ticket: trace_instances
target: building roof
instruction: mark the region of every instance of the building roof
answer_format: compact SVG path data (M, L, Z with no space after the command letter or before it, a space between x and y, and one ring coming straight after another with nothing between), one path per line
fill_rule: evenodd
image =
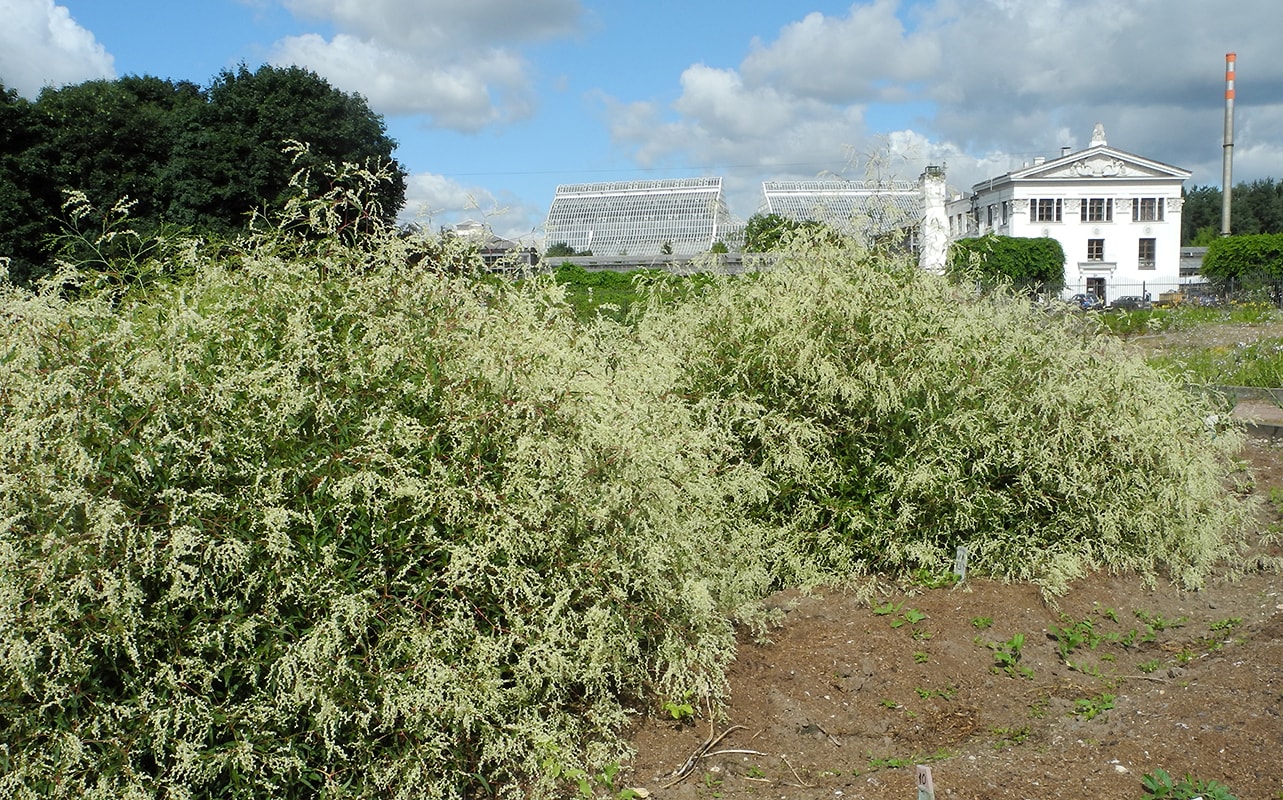
M1054 159L1036 159L1033 164L974 184L973 192L980 193L1008 183L1091 178L1132 182L1182 182L1192 175L1190 171L1118 149L1108 145L1104 135L1103 126L1098 124L1094 132L1091 145L1086 149L1064 154Z
M708 251L716 242L724 238L732 224L726 206L720 177L570 184L558 186L545 226L545 249L561 242L575 249L605 256L659 254L667 248L675 255L692 255Z
M775 214L797 221L819 221L841 230L887 230L918 223L922 215L923 203L921 188L915 181L872 181L810 180L806 181L767 181L762 184L764 213Z

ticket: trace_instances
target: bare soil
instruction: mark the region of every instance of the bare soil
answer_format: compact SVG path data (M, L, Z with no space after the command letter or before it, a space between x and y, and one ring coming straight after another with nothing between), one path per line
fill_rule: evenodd
M631 738L638 754L622 776L627 786L644 788L652 798L786 798L799 800L917 798L916 764L929 766L937 798L1146 798L1141 777L1156 770L1223 784L1240 800L1283 796L1283 574L1250 568L1245 576L1215 579L1200 591L1186 592L1164 582L1151 586L1137 576L1099 574L1080 581L1051 605L1035 587L972 578L954 587L884 586L871 602L840 590L782 594L771 601L786 613L768 645L743 636L730 674L731 696L724 714L711 720L705 711L683 721L653 717L639 723ZM1254 437L1243 455L1259 496L1283 489L1283 440L1268 434ZM1235 412L1258 422L1283 424L1283 411L1268 403L1244 403ZM1260 530L1281 522L1267 503ZM1277 546L1261 546L1255 555L1279 556ZM1005 671L1002 655L1020 659ZM690 760L692 768L682 778L675 773Z

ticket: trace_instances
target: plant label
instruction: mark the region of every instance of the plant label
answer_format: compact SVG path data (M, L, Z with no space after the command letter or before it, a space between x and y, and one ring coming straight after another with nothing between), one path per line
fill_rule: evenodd
M923 765L916 765L916 776L918 792L918 800L934 800L934 788L931 771L930 767Z
M966 574L968 551L966 545L959 545L956 550L955 561L953 571L958 577L958 581L961 582L965 580Z

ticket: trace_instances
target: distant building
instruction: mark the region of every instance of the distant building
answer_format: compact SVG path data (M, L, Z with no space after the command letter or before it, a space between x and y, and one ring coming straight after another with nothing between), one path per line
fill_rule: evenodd
M487 224L473 220L464 220L453 226L452 233L460 239L466 241L475 246L478 253L487 267L492 269L501 268L510 269L533 266L539 259L533 247L523 248L519 243L496 236Z
M818 221L845 233L894 230L920 222L923 204L920 184L909 181L804 180L800 181L766 181L762 183L762 213L773 214L796 221Z
M947 245L944 172L940 166L929 166L918 181L855 181L837 180L767 181L762 184L762 213L774 214L796 221L818 221L847 234L875 236L894 231L904 231L908 247L917 252L922 266L933 271L942 271Z
M1106 302L1120 295L1158 294L1179 289L1182 263L1181 236L1182 185L1191 172L1108 146L1102 125L1096 126L1089 148L1050 159L1035 159L1033 164L974 185L970 195L953 199L946 207L950 237L954 239L991 233L1019 237L1049 237L1060 241L1065 253L1065 294L1088 293Z
M586 251L598 256L651 256L665 254L689 256L707 252L718 242L725 242L734 229L724 198L720 177L558 185L545 225L544 249L563 243L575 251Z

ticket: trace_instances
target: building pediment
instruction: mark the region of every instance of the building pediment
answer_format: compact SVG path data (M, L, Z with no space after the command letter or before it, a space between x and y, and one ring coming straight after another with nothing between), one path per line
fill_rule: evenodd
M1189 171L1147 159L1106 146L1097 146L1036 165L1011 172L1012 180L1046 180L1121 179L1168 179L1182 181L1191 176Z

